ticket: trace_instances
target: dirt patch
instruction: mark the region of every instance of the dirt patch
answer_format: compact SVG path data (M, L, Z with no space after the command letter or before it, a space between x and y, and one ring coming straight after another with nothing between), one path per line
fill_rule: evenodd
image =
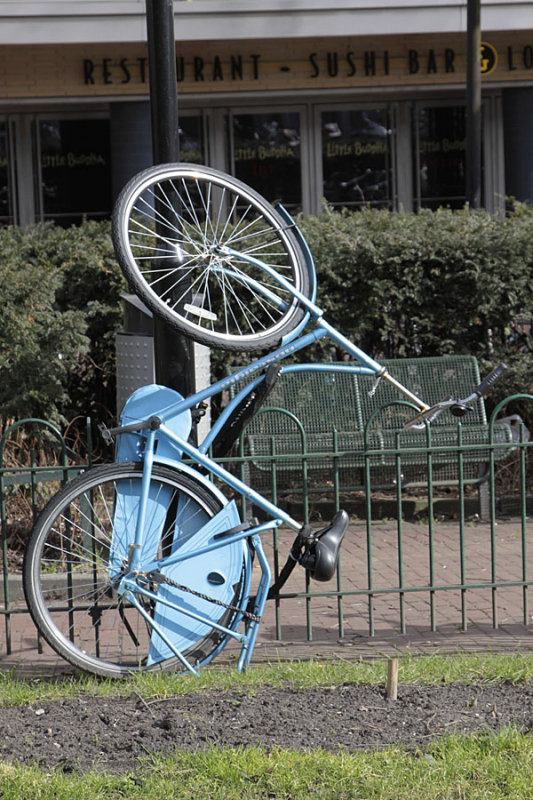
M533 685L502 684L477 687L457 685L436 687L424 686L400 686L397 701L388 701L382 688L351 685L332 689L322 688L309 691L263 688L250 696L240 692L202 693L164 700L146 701L138 696L105 700L88 697L20 708L0 707L1 754L2 760L37 764L46 769L81 772L95 767L114 773L135 772L151 754L164 755L173 753L176 749L197 750L212 746L259 746L269 749L276 747L302 749L322 748L329 751L372 749L398 744L410 749L427 746L433 738L450 732L473 733L488 729L492 731L511 725L525 731L533 731Z

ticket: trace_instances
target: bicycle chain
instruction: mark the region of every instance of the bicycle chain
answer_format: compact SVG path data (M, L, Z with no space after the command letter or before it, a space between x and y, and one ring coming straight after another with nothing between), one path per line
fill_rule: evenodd
M156 583L169 585L177 589L191 594L199 598L220 606L225 608L231 611L241 613L244 618L251 621L259 623L261 621L261 617L249 611L240 609L239 607L229 604L205 594L199 592L189 587L179 584L161 573L152 573L145 574L146 578Z

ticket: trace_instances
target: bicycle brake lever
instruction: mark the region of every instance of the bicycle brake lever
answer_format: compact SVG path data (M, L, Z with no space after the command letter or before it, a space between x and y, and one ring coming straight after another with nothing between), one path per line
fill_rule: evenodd
M452 414L457 417L461 417L471 410L468 404L485 395L502 375L507 369L507 364L501 363L485 378L481 382L473 391L469 397L462 400L456 400L451 396L431 407L421 412L404 426L404 430L423 430L425 427L425 422L432 423L445 409L450 409Z
M465 402L457 402L452 406L450 410L452 415L458 418L464 417L468 412L473 410L471 406L467 406Z

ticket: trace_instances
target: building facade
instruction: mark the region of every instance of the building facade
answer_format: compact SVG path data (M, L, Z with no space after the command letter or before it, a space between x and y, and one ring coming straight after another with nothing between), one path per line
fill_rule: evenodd
M291 209L315 214L324 199L336 207L358 208L364 205L403 210L444 205L459 207L465 203L465 128L466 0L261 0L177 0L174 5L181 160L207 164L232 173L272 200L280 199ZM109 216L114 198L129 176L152 163L145 0L0 2L0 222L19 224L50 219L64 225ZM492 211L502 207L506 196L533 201L533 3L526 0L482 0L482 95L483 205Z

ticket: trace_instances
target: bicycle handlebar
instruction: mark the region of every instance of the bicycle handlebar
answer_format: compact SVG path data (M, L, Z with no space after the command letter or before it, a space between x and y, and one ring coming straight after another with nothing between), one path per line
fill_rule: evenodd
M505 363L501 363L484 379L474 391L475 394L479 397L483 396L491 389L494 384L503 374L507 370L507 366Z
M442 412L449 409L454 416L461 417L465 415L470 409L470 404L487 393L507 369L506 364L501 363L486 377L480 383L469 396L461 400L457 400L450 396L418 414L403 427L407 430L424 430L426 421L430 424L435 421Z

